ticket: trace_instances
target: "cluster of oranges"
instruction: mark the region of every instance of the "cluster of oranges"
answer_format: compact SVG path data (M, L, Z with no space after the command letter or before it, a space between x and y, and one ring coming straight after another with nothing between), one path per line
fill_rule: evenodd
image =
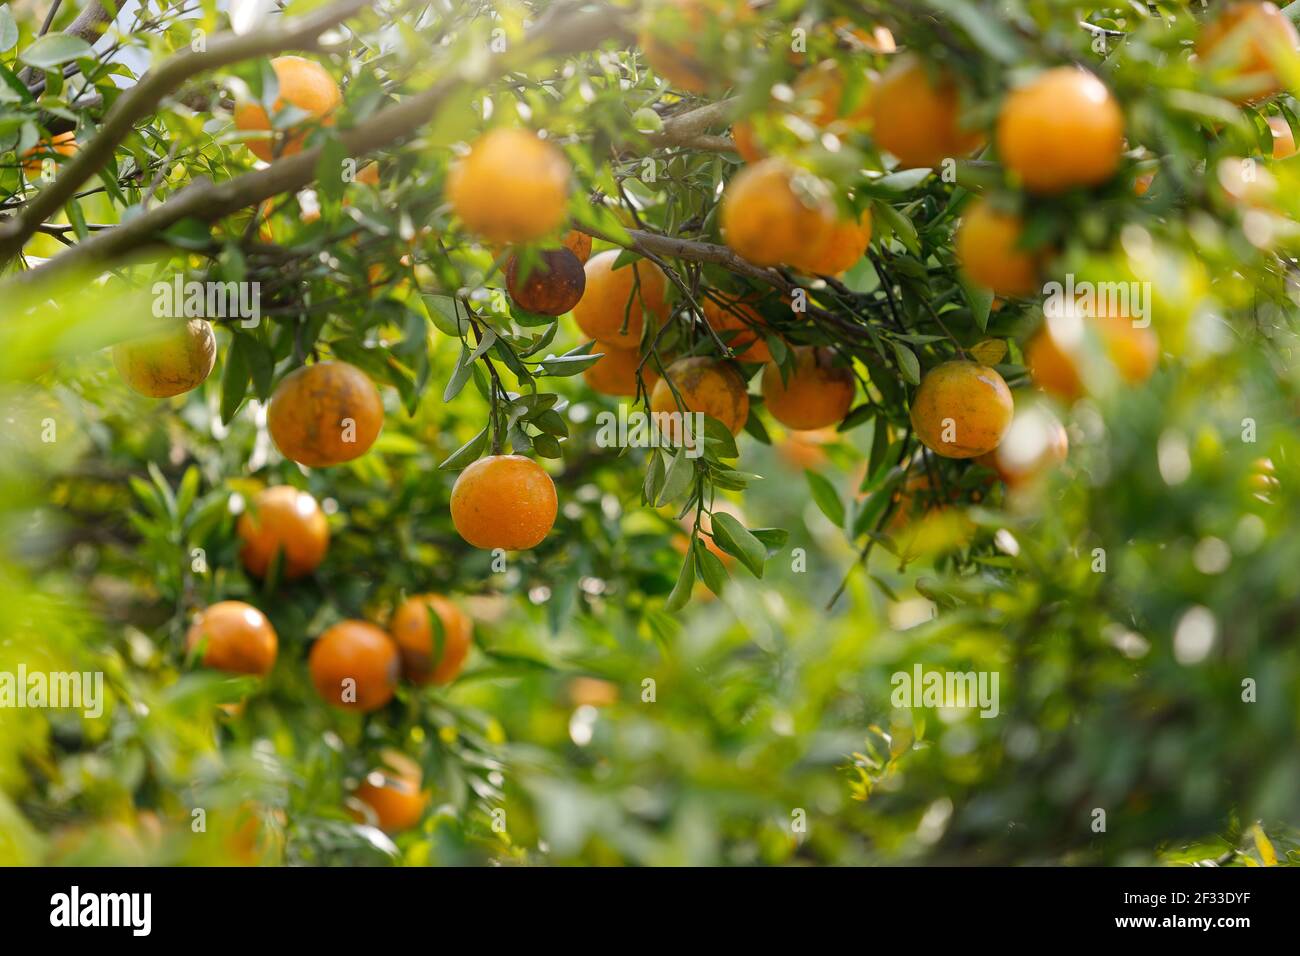
M438 594L420 594L405 599L393 612L387 630L362 620L344 620L326 629L313 643L307 662L311 682L326 704L345 710L371 713L390 702L402 677L417 686L444 685L455 679L464 665L472 639L472 620L454 602ZM310 574L325 560L329 546L329 530L323 510L310 494L290 486L276 486L261 491L237 523L241 561L249 574L264 578L277 563L284 578L290 580ZM275 628L260 610L243 601L227 600L210 605L197 614L187 634L186 649L208 667L233 674L265 677L273 668L279 651ZM419 775L375 773L355 794L358 799L371 805L385 829L400 829L418 822L420 814L411 801L419 792Z
M1076 65L1047 69L1006 95L990 132L964 124L960 86L947 68L904 53L880 76L830 60L804 70L792 85L807 121L826 132L864 134L905 168L935 167L967 157L991 140L1014 197L978 198L965 210L953 241L957 258L968 279L1002 297L1028 297L1041 290L1051 252L1026 246L1023 207L1039 198L1100 186L1118 175L1126 148L1124 112L1105 84L1094 74ZM858 262L870 240L870 216L845 220L837 210L854 206L853 196L832 197L824 182L788 159L769 156L753 121L733 124L735 148L747 165L726 185L721 208L722 237L735 252L759 266L785 266L810 275L834 275ZM1067 441L1060 423L1051 421L1029 455L996 453L1016 414L1012 394L996 368L963 358L929 370L910 403L913 428L921 443L942 457L978 459L1013 487L1065 458ZM1074 314L1051 316L1025 344L1024 353L1034 384L1062 401L1073 402L1088 392L1098 357L1121 382L1140 384L1152 374L1160 358L1156 333L1130 316L1101 311L1085 320ZM1231 4L1204 28L1196 50L1207 76L1237 103L1253 103L1282 89L1282 61L1300 47L1300 39L1289 19L1270 3L1248 0ZM782 413L779 370L772 366L763 374L764 392L773 415L794 429L818 427L838 404L837 392L820 383L815 393L826 403L826 416ZM688 91L708 89L674 73L660 38L643 47L649 62ZM1284 118L1271 117L1275 159L1295 152L1294 138ZM859 35L859 45L875 52L894 51L873 36ZM800 354L798 369L827 367ZM704 9L692 0L674 0L687 11ZM691 39L685 38L678 57L692 53ZM762 360L752 348L742 357Z

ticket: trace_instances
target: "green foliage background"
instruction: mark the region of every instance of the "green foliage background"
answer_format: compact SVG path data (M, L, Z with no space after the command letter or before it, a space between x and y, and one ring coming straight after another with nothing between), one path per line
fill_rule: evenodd
M1296 123L1292 96L1240 111L1186 57L1201 14L1178 2L1105 8L1086 2L782 3L764 5L752 31L703 29L698 42L729 86L771 150L800 160L876 221L872 256L811 298L839 324L795 318L770 289L759 308L792 342L836 345L872 386L807 478L759 403L734 455L718 440L691 482L735 503L769 551L761 580L736 563L716 600L700 582L683 608L680 511L691 493L656 509L666 460L597 447L595 413L618 407L546 357L589 351L570 319L540 323L498 294L497 254L460 232L441 194L453 147L489 125L523 123L561 142L577 173L571 215L615 243L626 242L630 202L647 231L716 244L718 187L738 168L732 153L656 146L636 126L691 106L651 75L625 37L566 60L540 57L503 84L476 82L495 28L520 41L525 5L385 6L360 18L347 49L320 58L347 83L340 128L447 76L464 82L418 138L383 153L378 189L347 182L335 132L320 130L319 220L307 222L293 193L276 198L264 218L173 226L161 258L9 295L1 322L0 670L103 670L111 697L104 719L0 707L0 864L249 862L232 835L251 811L259 822L258 862L324 864L611 864L1292 862L1300 858L1299 482L1295 351L1296 160L1265 164L1279 185L1270 209L1242 209L1215 180L1217 162L1271 150L1265 113ZM948 539L913 562L877 526L913 457L906 402L917 373L989 338L1008 344L1000 369L1021 398L1028 386L1019 345L1042 318L1033 301L998 309L958 278L950 234L971 189L1015 194L993 161L962 163L955 183L890 169L864 134L832 142L768 115L769 96L810 60L887 64L820 28L837 17L891 28L900 42L958 73L971 121L988 125L1003 92L1029 69L1073 59L1091 64L1125 106L1131 150L1113 184L1023 206L1034 243L1059 249L1055 271L1092 279L1151 281L1165 359L1153 381L1136 390L1113 383L1070 411L1071 459L1032 500L1008 501L977 466L933 460L979 530L969 546ZM475 647L465 673L448 689L401 688L393 705L366 718L327 709L312 690L303 662L313 637L342 617L383 621L403 594L452 594L475 618ZM561 429L530 409L510 432L510 444L548 459L562 513L548 540L499 571L455 534L447 514L458 448L478 453L493 409L486 361L464 363L476 343L458 319L466 305L499 342L487 356L512 392L554 394ZM208 110L169 100L118 149L100 184L53 221L79 240L201 176L230 180L251 167L213 76L186 87ZM262 282L267 319L251 331L221 322L219 366L204 386L173 401L146 401L121 384L105 348L149 322L152 282L186 277ZM382 385L388 417L375 448L352 464L306 472L279 457L266 432L264 404L277 380L311 352L357 363ZM239 567L234 514L258 487L279 482L306 488L330 512L331 550L319 573L297 584L259 583ZM0 189L13 209L27 196L18 159L61 117L89 138L100 118L54 64L38 98L17 77L41 17L1 15ZM280 634L280 660L267 681L231 680L186 662L182 641L194 610L224 598L261 607ZM433 802L420 827L391 839L348 818L348 793L391 747L420 762ZM1001 673L1001 716L891 707L890 675L923 666ZM131 40L157 57L190 44L195 23L165 3L158 30ZM1173 637L1197 607L1216 623L1212 652L1198 664L1179 662ZM718 264L678 263L688 288L757 289ZM717 351L710 336L684 318L660 345L671 351ZM618 700L596 708L574 699L577 676L610 681ZM268 71L252 61L226 71L269 103ZM117 68L86 61L81 71L109 103ZM54 229L28 243L30 261L60 253ZM207 2L197 24L215 34L225 18ZM795 29L809 34L806 62L788 55ZM1271 459L1277 483L1260 491L1258 458ZM1131 182L1153 168L1158 178L1141 200ZM1216 541L1231 554L1226 566L1205 570ZM674 14L653 8L650 19L671 32Z

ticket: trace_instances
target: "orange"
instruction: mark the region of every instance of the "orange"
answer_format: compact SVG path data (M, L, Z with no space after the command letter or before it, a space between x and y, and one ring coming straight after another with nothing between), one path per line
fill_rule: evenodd
M202 662L205 666L231 673L263 676L270 671L276 660L278 644L276 632L262 612L248 604L238 601L223 601L206 608L195 617L186 639L186 651L192 651L199 645L203 646Z
M574 318L583 333L601 343L624 348L634 348L639 345L644 327L644 314L648 311L660 325L668 319L669 308L666 298L667 280L661 269L649 260L638 260L613 269L621 250L607 250L590 257L585 266L585 289L580 300L573 309Z
M283 553L282 574L285 579L295 579L310 574L323 560L328 550L329 532L327 520L315 499L308 493L287 485L269 487L258 493L250 508L241 515L237 524L237 532L243 543L240 553L241 562L250 573L261 578L266 575L276 554Z
M743 0L662 0L647 9L647 19L638 36L638 44L650 68L674 87L688 92L701 93L709 88L711 77L707 56L699 47L698 36L711 24L733 26L752 17L748 3Z
M810 117L814 125L825 128L839 122L850 129L867 129L871 119L870 100L867 71L862 69L861 89L855 91L856 104L846 112L844 103L846 82L843 70L837 61L828 59L805 71L795 80L794 91L802 98L810 101L814 109Z
M1025 364L1035 385L1044 391L1067 402L1072 402L1081 397L1085 391L1074 358L1066 354L1059 346L1046 323L1027 340L1024 349Z
M1113 366L1121 380L1131 385L1142 384L1153 374L1159 359L1159 340L1152 328L1134 327L1130 317L1106 314L1083 321L1082 333L1095 335L1103 353ZM1039 388L1066 401L1074 401L1087 392L1080 369L1086 345L1083 334L1077 341L1059 342L1060 334L1052 322L1046 322L1026 343L1024 354L1033 381ZM1070 325L1063 323L1058 328L1069 331Z
M734 122L731 132L735 149L744 162L752 164L761 161L767 154L758 142L754 128L749 120Z
M823 235L822 239L805 253L801 253L791 264L809 274L836 276L853 267L865 254L872 235L872 219L870 210L863 210L856 222L852 220L840 220Z
M454 163L447 177L445 188L446 197L467 229L494 243L525 243L555 232L565 221L570 186L571 166L561 150L530 131L514 128L497 128L482 135L472 145L469 154Z
M601 345L602 357L583 372L584 379L592 390L604 395L617 396L635 396L638 392L637 369L641 362L641 353L635 349L623 349ZM640 374L648 395L659 378L651 360L641 367Z
M332 114L342 102L339 86L329 72L317 62L296 56L281 56L270 61L278 83L278 96L272 107L277 113L289 106L302 110L314 121L324 125L333 125ZM283 143L277 152L275 139L262 137L245 139L246 145L261 161L270 162L278 155L287 156L301 152L306 138L306 131L295 131L284 134ZM235 126L241 131L260 133L272 130L272 119L260 103L248 101L236 105L234 115Z
M400 658L397 646L389 635L381 629L365 621L345 620L331 627L321 634L312 647L308 659L308 667L313 684L322 698L331 705L342 709L369 712L384 706L393 697L400 672Z
M1009 94L1001 107L997 125L997 151L1002 162L1032 193L1055 194L1076 186L1093 186L1111 178L1119 167L1124 147L1124 115L1107 88L1094 74L1076 67L1057 67L1040 74L1036 79Z
M1068 455L1068 436L1064 427L1053 415L1037 408L1031 408L1025 412L1017 411L1005 438L998 448L975 459L977 463L995 470L1002 481L1010 488L1020 488L1031 484L1065 461Z
M447 684L457 676L462 668L470 647L472 627L469 617L447 598L433 594L421 594L407 599L396 610L390 623L390 632L399 647L404 677L416 684ZM435 643L430 614L436 614L440 622L441 634Z
M590 257L592 249L592 236L577 230L570 230L565 235L561 244L576 256L581 264L585 264Z
M1200 60L1213 67L1222 67L1233 92L1232 99L1239 103L1248 103L1280 92L1285 86L1277 66L1300 47L1300 36L1291 20L1274 3L1246 1L1229 4L1217 17L1205 25L1195 46Z
M608 680L584 676L576 676L569 681L566 689L570 703L574 706L608 707L617 703L619 696L618 685Z
M204 319L172 320L142 337L115 345L112 350L114 365L126 384L137 393L154 398L172 397L194 389L205 381L214 367L216 356L216 339L211 325Z
M1273 210L1278 189L1278 181L1271 171L1253 158L1233 157L1223 157L1215 167L1215 178L1225 194L1237 203L1250 207Z
M1135 178L1133 189L1136 196L1141 197L1145 195L1149 190L1154 181L1156 175L1155 171L1140 174Z
M507 289L513 301L522 309L542 315L558 316L570 311L582 298L586 282L583 264L576 255L567 248L540 251L525 279L517 256L512 256L506 264L505 273Z
M763 369L762 390L767 408L775 419L791 429L805 431L824 428L842 421L852 404L856 389L856 381L850 368L833 366L835 354L830 348L797 347L795 351L797 365L788 382L782 380L781 368L771 362Z
M776 445L776 450L784 461L797 470L818 469L830 460L824 446L835 444L839 439L839 434L832 426L808 431L791 431L782 442Z
M701 306L705 320L734 351L738 360L745 362L771 362L771 353L763 337L762 329L767 328L767 323L753 308L745 303L742 298L721 293L712 293L716 298L707 296L702 299Z
M375 162L370 162L358 169L354 177L354 182L366 185L377 187L380 185L379 165Z
M916 436L925 446L945 458L974 458L998 447L1011 422L1014 406L1012 395L1001 375L993 368L968 360L954 360L939 365L926 374L913 397L910 416Z
M944 159L965 157L985 141L982 132L962 129L959 119L959 99L954 81L945 73L932 80L924 64L914 56L905 55L898 58L875 85L870 108L874 138L878 145L898 158L900 165L905 168L939 166Z
M74 131L67 131L41 141L23 153L23 169L28 179L35 179L42 173L44 160L54 154L65 157L75 154L78 148Z
M778 159L768 159L742 168L726 187L721 204L721 225L724 241L738 254L756 265L771 266L791 262L823 240L835 223L835 210L827 195L824 183Z
M450 505L452 520L458 532L472 546L485 549L526 550L534 547L544 539L554 525L558 508L558 501L554 482L537 462L519 455L493 455L475 461L460 474L452 490Z
M676 360L665 371L665 376L655 385L651 395L651 413L699 412L718 420L734 435L738 434L747 420L749 409L749 398L744 381L731 365L706 357L691 357ZM680 408L668 380L675 385L682 403Z
M987 200L977 198L965 212L955 235L954 250L965 274L974 282L1002 296L1013 297L1028 296L1040 288L1040 257L1038 253L1020 249L1018 245L1023 231L1023 223L1017 215L999 211Z
M1273 138L1272 159L1277 160L1283 160L1295 154L1296 150L1296 144L1293 132L1285 117L1279 115L1267 117L1266 121L1272 132Z
M302 367L285 376L273 393L268 410L268 428L277 447L286 458L311 467L323 467L352 460L365 453L374 442L383 426L384 412L381 397L373 382L359 369L345 362L325 361Z
M412 828L418 824L423 816L429 795L421 790L419 778L413 779L382 770L371 771L353 794L373 812L375 821L385 833L393 834ZM349 811L357 822L366 822L365 816L354 811Z

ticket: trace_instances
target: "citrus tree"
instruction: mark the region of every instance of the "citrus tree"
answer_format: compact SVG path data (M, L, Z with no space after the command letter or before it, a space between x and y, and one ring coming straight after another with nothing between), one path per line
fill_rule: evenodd
M0 657L0 862L214 863L1284 862L1297 858L1300 811L1296 370L1298 12L1260 2L1099 5L1087 0L663 0L645 3L164 0L136 6L49 3L0 8L1 379L5 401ZM980 702L925 692L925 673L979 678Z

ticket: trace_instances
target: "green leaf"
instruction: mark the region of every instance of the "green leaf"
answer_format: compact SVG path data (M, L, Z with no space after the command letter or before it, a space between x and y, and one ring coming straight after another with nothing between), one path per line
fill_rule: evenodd
M7 6L0 7L0 52L6 52L15 46L19 37L19 32L12 13Z
M668 466L663 484L656 499L652 503L656 508L682 498L688 490L695 472L694 461L688 458L684 449L675 454Z
M904 379L912 385L919 385L921 380L919 360L910 348L895 340L891 342L895 356Z
M675 584L665 603L665 611L671 613L682 609L688 602L691 596L695 580L695 562L689 553L684 560Z
M539 367L544 374L559 377L566 377L578 374L593 365L602 357L603 353L593 355L570 355L549 357L539 362Z
M823 476L811 470L806 470L805 475L815 502L824 515L837 527L842 527L845 519L845 508L836 490L830 481Z
M489 428L486 426L479 432L437 466L441 470L459 470L479 458L487 444Z
M702 540L696 539L694 546L694 552L698 572L708 588L715 594L720 595L728 579L727 571L721 560L709 550Z
M966 299L970 307L973 319L981 332L986 332L989 317L994 296L992 291L978 286L959 276L959 281Z
M250 373L243 343L248 339L243 336L236 336L227 352L226 362L223 370L220 415L223 424L229 424L244 400L250 380Z
M63 33L50 33L33 41L18 57L24 63L38 69L47 69L57 67L81 57L93 57L92 47L84 40L74 35Z
M739 559L756 578L762 578L766 557L766 549L762 542L748 531L738 519L726 512L716 511L711 517L714 540L723 550Z
M530 437L533 449L540 456L551 459L560 459L562 455L561 444L557 438L550 434L542 433Z
M450 296L425 294L422 298L431 320L437 329L447 335L457 338L461 338L468 333L469 328L468 319L458 301Z
M469 351L467 347L462 346L461 355L456 368L446 386L442 398L444 403L449 402L457 396L469 379L473 368L475 367L473 363L468 361Z

